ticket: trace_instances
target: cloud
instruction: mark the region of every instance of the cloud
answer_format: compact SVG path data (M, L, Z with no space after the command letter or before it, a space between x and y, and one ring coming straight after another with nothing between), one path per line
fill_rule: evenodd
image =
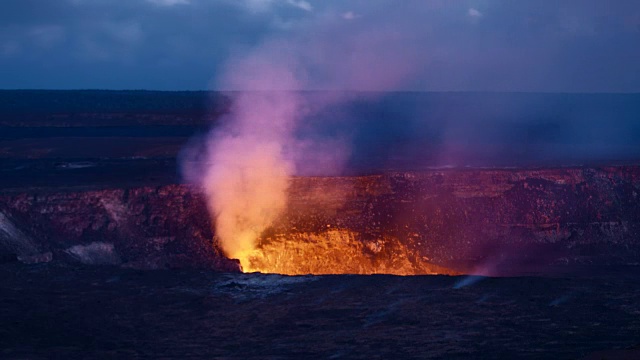
M484 15L480 11L474 8L469 8L467 14L468 12L468 16L475 19L481 18Z
M258 13L266 11L271 8L274 2L273 0L233 0L229 2L236 5L238 5L251 12Z
M62 26L56 25L43 25L41 26L37 26L33 28L29 31L29 34L33 40L36 45L41 48L50 48L54 46L64 40L65 36L65 30Z
M136 22L105 22L100 24L96 24L94 28L90 29L80 36L77 42L80 57L85 60L102 61L131 61L138 51L137 47L144 38L144 34L140 24Z
M147 2L160 6L166 6L168 7L178 5L186 5L190 4L190 0L147 0Z
M640 66L636 60L640 54L640 1L603 2L599 0L566 0L556 3L533 0L458 1L436 0L407 1L397 7L397 0L138 0L123 1L103 0L20 0L3 3L0 13L0 68L12 68L11 74L0 77L0 87L33 85L52 87L62 86L60 72L65 72L66 87L175 88L203 89L212 77L220 73L219 66L229 54L254 45L275 34L296 33L308 38L318 31L331 33L334 40L365 27L389 29L406 34L416 34L411 41L411 51L424 53L427 61L407 89L432 90L607 91L640 91ZM351 49L346 47L333 55L350 62ZM323 28L308 27L322 18L333 23ZM59 74L46 69L53 63L58 64ZM102 78L85 76L98 73L109 73ZM310 76L322 78L323 74L310 71ZM125 68L120 60L126 57L130 61ZM344 25L343 34L332 31ZM321 53L309 55L316 59L325 55Z
M290 30L294 28L299 25L299 22L293 19L284 19L280 17L275 17L275 18L271 23L272 26L277 29L284 30Z
M313 7L312 6L308 1L302 0L287 0L287 2L288 4L303 10L308 11L313 11Z
M262 13L271 11L275 8L284 5L295 8L310 12L314 9L310 2L303 0L229 0L228 3L241 6L243 8L253 13Z
M136 22L132 22L118 23L115 22L111 23L105 23L103 26L105 34L106 33L115 40L120 43L125 44L134 44L142 40L143 36L144 35L140 24Z
M343 19L348 20L353 20L357 18L361 17L361 16L357 14L352 11L347 11L341 15Z
M2 43L0 46L0 53L3 57L7 57L17 55L20 53L21 49L19 43L14 41L7 41L9 42Z

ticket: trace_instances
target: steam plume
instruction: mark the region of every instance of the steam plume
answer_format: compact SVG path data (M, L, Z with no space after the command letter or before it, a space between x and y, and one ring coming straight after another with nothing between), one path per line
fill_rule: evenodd
M259 50L231 63L225 85L230 88L248 89L253 91L233 93L233 104L231 115L223 126L213 132L208 142L208 167L204 175L203 184L208 197L210 210L215 216L216 232L223 250L229 257L243 260L254 247L256 239L285 209L288 179L295 171L294 165L287 157L286 152L294 140L294 130L300 116L301 102L299 95L283 89L296 89L299 83L292 70L294 66L290 59L265 56L267 50ZM269 45L269 54L284 54L275 51L278 45Z
M407 53L399 50L400 39L397 34L359 29L348 36L337 37L330 23L315 29L319 35L268 41L246 53L232 58L219 87L235 91L230 94L233 101L231 113L219 127L213 130L206 140L206 168L199 172L188 170L187 177L200 183L207 193L209 209L215 219L216 234L226 255L240 260L245 271L250 270L248 259L259 237L284 211L287 203L287 188L290 175L309 172L309 163L317 167L315 172L337 172L349 151L340 137L330 139L300 138L297 130L310 114L344 101L351 95L344 92L333 92L311 98L294 91L315 88L374 90L390 90L409 74L412 63ZM335 54L344 54L339 60Z

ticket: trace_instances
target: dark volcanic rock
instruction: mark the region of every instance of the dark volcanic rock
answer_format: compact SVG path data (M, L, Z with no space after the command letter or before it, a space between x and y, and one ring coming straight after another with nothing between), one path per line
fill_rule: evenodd
M0 357L11 359L141 358L250 359L578 359L596 352L590 359L638 358L638 351L623 350L640 343L640 282L632 269L609 276L600 273L585 278L521 277L493 278L477 277L471 284L468 277L438 276L286 276L259 274L223 274L190 270L142 272L132 270L50 263L43 266L12 264L0 266L0 331Z
M389 247L386 243L400 242L408 249L405 256L464 271L494 274L505 274L540 270L549 265L577 264L610 265L639 263L640 254L640 168L628 166L601 168L568 168L537 170L458 170L394 173L372 176L321 178L294 178L291 183L289 211L262 237L260 246L266 250L280 251L279 243L290 241L307 241L309 233L330 238L338 232L347 232L351 238L362 243L369 256L380 258ZM34 243L39 252L52 251L54 256L73 246L99 241L112 244L126 267L193 267L232 271L238 269L237 264L224 258L213 242L212 226L203 195L195 189L181 185L170 186L86 191L40 191L0 195L0 209L7 220L3 228L16 228Z
M187 187L175 185L158 188L119 189L79 192L49 192L25 193L3 196L0 201L0 211L10 214L16 227L30 229L37 234L31 240L63 257L68 256L69 248L79 245L88 246L96 241L113 244L115 253L123 260L126 266L137 268L192 267L228 271L239 271L236 263L223 257L212 242L213 236L206 207L201 196Z
M398 238L419 256L431 262L461 270L493 274L540 270L544 266L552 264L620 264L637 263L640 258L640 167L609 167L605 168L567 168L536 170L457 170L391 174L349 178L301 178L293 181L290 211L285 219L275 227L275 234L291 230L311 232L326 231L330 229L348 229L357 233L362 241L375 241L382 238Z
M357 194L372 194L373 196L356 196L357 201L347 203L353 213L366 206L370 209L357 225L366 234L391 234L403 239L412 239L430 257L442 262L474 260L496 262L503 258L507 260L556 261L593 260L597 262L608 261L638 261L640 208L639 188L640 180L638 168L621 167L601 169L566 169L523 171L461 171L418 173L403 173L377 177L373 181L361 182L355 186Z

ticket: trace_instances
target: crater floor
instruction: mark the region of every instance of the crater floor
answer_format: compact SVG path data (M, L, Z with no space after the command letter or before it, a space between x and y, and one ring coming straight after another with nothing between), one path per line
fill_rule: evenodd
M381 275L302 276L298 277L256 274L228 274L189 270L141 271L111 267L81 267L52 263L28 266L14 263L0 265L0 324L0 358L101 358L105 357L278 359L285 358L419 358L554 359L599 358L604 355L640 357L640 281L634 275L639 269L622 268L588 276L491 278L456 276L424 276L404 277Z

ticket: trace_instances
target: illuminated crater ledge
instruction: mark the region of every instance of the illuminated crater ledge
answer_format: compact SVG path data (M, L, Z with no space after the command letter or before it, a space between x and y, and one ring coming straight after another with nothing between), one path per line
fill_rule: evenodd
M322 274L383 274L406 275L421 275L444 274L453 275L458 273L450 269L430 263L428 258L421 256L400 241L390 237L369 241L359 241L354 232L342 229L331 229L326 231L317 233L298 233L285 236L279 235L263 238L257 248L244 256L240 261L244 272L274 273L287 275Z
M637 264L640 252L640 166L619 167L500 170L486 169L432 171L346 177L303 177L290 179L286 211L261 234L254 251L241 258L245 271L277 272L285 274L328 273L395 273L402 274L459 272L503 276L544 271L555 266L586 265L599 268L603 266ZM31 261L70 261L67 250L97 242L107 245L125 267L144 269L173 268L198 268L229 272L240 271L238 263L227 259L213 241L215 231L205 198L200 189L185 184L116 189L70 190L24 188L0 194L0 228L0 243L6 245L5 251Z
M640 247L637 235L640 231L640 167L609 167L595 168L455 170L393 173L358 177L298 177L290 180L286 210L258 239L254 250L232 257L240 260L243 271L288 274L395 274L400 275L472 273L482 275L509 276L553 271L554 267L606 264L632 264L640 257Z

